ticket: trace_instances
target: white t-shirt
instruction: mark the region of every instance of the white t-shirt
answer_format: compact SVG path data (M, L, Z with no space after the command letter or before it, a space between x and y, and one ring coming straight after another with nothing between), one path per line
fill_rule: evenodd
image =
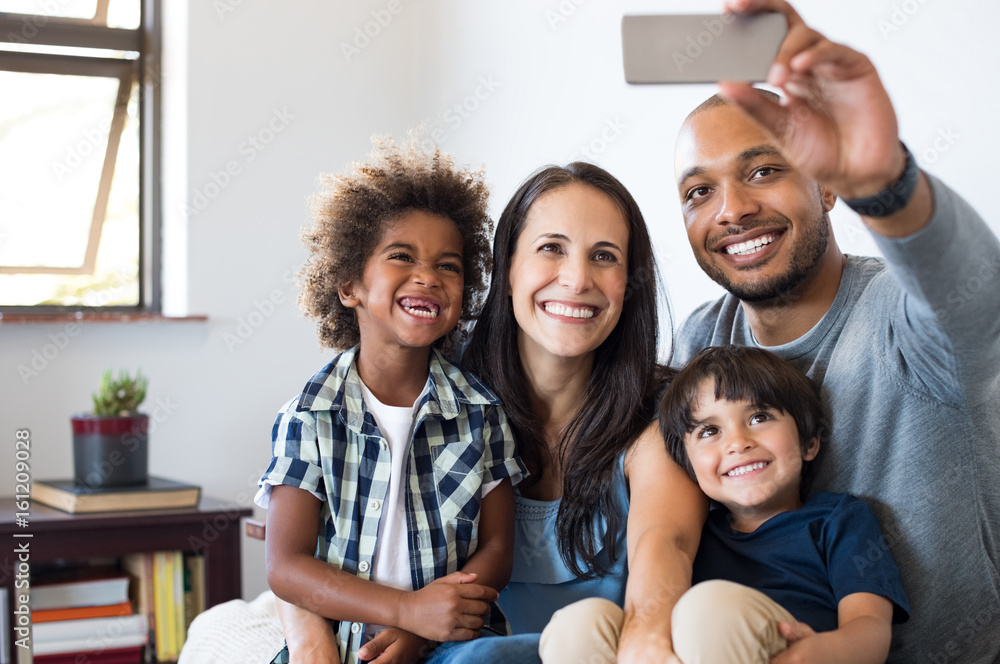
M387 405L380 402L362 381L361 386L366 409L373 417L388 446L391 463L389 488L379 523L376 548L372 568L371 580L383 585L403 590L412 590L411 572L409 562L405 505L405 494L401 489L406 477L406 465L417 406L423 397L423 392L411 406L401 407ZM366 636L370 639L386 627L377 625L367 625ZM482 485L481 497L487 495L500 481L493 481Z

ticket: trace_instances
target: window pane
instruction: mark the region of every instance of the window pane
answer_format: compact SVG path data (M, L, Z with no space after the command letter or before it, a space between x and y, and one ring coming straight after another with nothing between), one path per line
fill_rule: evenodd
M108 8L107 23L108 27L131 29L135 29L140 26L141 14L140 0L111 0Z
M96 265L95 274L92 282L79 281L74 301L63 301L58 304L79 304L86 306L139 305L139 190L140 186L139 173L140 156L138 124L138 86L133 86L124 129L121 138Z
M36 272L49 268L62 274L0 274L0 305L52 304L98 306L117 304L138 305L138 252L139 248L137 88L132 90L125 124L115 156L114 175L105 215L94 213L110 135L115 141L113 121L120 79L91 76L68 76L0 71L0 89L11 92L0 111L0 181L5 183L0 192L0 266L35 268ZM88 243L93 254L88 262Z
M0 0L0 12L8 12L48 17L83 19L116 28L135 29L140 26L140 0Z
M90 19L94 18L98 2L93 0L0 0L0 11L27 14Z

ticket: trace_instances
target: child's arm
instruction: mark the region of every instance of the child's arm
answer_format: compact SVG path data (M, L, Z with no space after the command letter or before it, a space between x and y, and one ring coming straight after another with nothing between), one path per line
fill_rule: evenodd
M687 474L669 458L657 424L653 422L636 442L626 461L630 500L627 528L629 575L625 600L625 617L618 645L618 663L672 661L671 614L675 603L691 584L692 565L700 540L701 532L707 513L707 499Z
M323 617L305 610L276 597L276 608L289 653L289 660L298 664L330 664L339 660L339 653L330 621Z
M499 591L506 587L512 573L514 536L514 493L510 478L505 478L484 497L481 502L477 549L462 568L462 572L477 574L477 582L491 587Z
M362 579L314 557L320 512L320 501L308 491L282 485L272 487L267 517L266 562L268 583L278 597L314 613L333 619L395 626L436 641L467 640L476 636L489 603L499 595L494 589L474 583L475 575L455 573L453 583L435 583L413 592L398 590Z
M500 591L508 583L513 566L514 514L514 501L512 483L507 477L483 498L480 509L479 535L477 549L460 571L464 573L474 573L478 582ZM388 662L408 662L417 660L427 646L423 640L410 639L408 634L390 629L381 633L360 649L359 657L369 661L377 656L386 657ZM431 583L453 582L453 574Z
M838 603L838 629L828 632L817 633L803 623L781 623L779 630L790 644L789 649L771 659L771 664L883 664L888 656L891 639L891 626L893 614L893 604L887 598L870 593L861 592L848 595Z

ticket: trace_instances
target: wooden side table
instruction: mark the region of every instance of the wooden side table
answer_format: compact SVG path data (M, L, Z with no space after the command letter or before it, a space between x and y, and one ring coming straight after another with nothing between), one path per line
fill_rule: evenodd
M10 612L16 607L15 583L19 560L15 549L28 542L29 564L60 559L74 560L105 557L119 557L126 554L173 550L203 554L205 563L206 608L239 597L241 593L241 518L251 516L253 510L230 503L203 497L198 508L71 514L32 501L27 527L19 527L16 521L14 498L0 498L0 585L8 589ZM10 661L17 661L14 631L15 621L11 620L10 641ZM14 537L15 533L32 537Z

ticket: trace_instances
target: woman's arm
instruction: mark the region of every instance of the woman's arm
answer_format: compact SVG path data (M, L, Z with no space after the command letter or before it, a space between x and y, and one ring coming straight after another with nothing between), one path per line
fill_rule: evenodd
M860 592L845 596L838 604L838 629L828 632L817 633L803 623L781 623L780 632L790 643L789 648L771 660L773 664L883 664L888 656L891 639L891 626L893 614L893 603L886 598L872 593Z
M496 599L497 591L473 582L476 578L465 574L451 583L435 583L417 591L405 592L362 579L314 557L320 512L320 501L308 491L283 485L272 486L267 518L266 563L268 584L277 596L308 611L333 619L396 626L433 640L467 640L477 634L489 602Z
M701 532L707 513L707 500L688 474L669 458L656 422L650 424L636 442L626 458L625 470L629 487L630 503L627 527L629 572L624 609L625 617L619 642L618 661L623 664L666 660L673 652L671 633L671 614L676 601L691 585L692 564L700 541Z

